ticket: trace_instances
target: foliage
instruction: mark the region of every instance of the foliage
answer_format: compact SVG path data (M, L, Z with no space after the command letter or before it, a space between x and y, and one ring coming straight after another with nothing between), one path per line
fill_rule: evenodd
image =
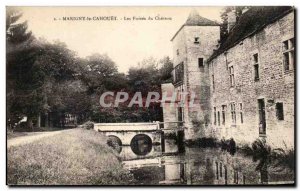
M85 61L83 61L83 65L84 65L82 78L85 83L87 84L88 90L90 94L97 93L102 93L107 90L111 90L114 85L120 86L115 83L112 84L112 79L117 78L120 83L120 78L122 78L122 75L118 75L118 71L116 66L114 62L106 55L96 54L91 54L93 55L87 57Z
M272 159L271 154L271 147L268 145L267 145L265 140L257 139L252 143L252 147L246 147L244 151L245 151L245 154L249 156L249 155L253 157L253 161L256 162L258 161L258 166L257 164L256 170L261 170L266 166L271 163Z
M251 147L245 145L242 149L246 156L252 156L254 162L258 162L258 164L256 168L258 171L269 166L271 166L275 168L279 168L279 170L284 170L282 169L287 168L293 171L295 168L295 159L294 150L292 149L290 150L286 148L285 150L281 148L271 149L271 147L263 140L258 139L253 142Z
M228 35L228 13L234 10L235 10L235 12L237 20L237 22L239 18L242 14L243 9L247 8L244 6L226 6L228 7L224 7L220 15L222 20L222 22L220 28L220 35L221 43L225 41Z
M82 128L87 129L89 130L94 128L94 123L92 121L88 121L81 125Z
M6 59L7 75L7 90L6 94L7 98L7 123L8 127L13 128L18 121L24 116L24 112L28 117L28 126L32 127L32 118L39 110L42 105L43 97L35 90L41 87L41 82L43 79L43 73L38 66L34 64L36 56L37 56L39 47L36 43L31 43L34 39L29 31L27 31L27 22L19 23L17 22L22 15L20 11L14 8L7 8L6 17L6 43L7 55ZM31 104L23 101L25 99L32 99Z
M286 167L291 170L294 171L295 169L295 153L294 149L287 149L285 150L281 148L276 148L278 149L274 149L272 154L275 161L273 166L276 168L280 168L280 171L284 169L284 167Z
M81 116L86 114L90 109L90 102L86 94L86 88L80 80L82 68L81 61L76 55L74 51L69 50L64 43L57 41L50 43L42 39L35 39L31 34L31 32L27 32L27 27L26 23L15 24L22 15L18 10L8 8L7 15L7 105L7 124L12 129L24 115L28 117L27 124L32 130L33 122L40 113L49 112L55 112L59 118L66 113L72 113ZM15 31L20 28L23 30Z
M32 34L32 33L27 31L28 26L26 21L24 22L16 22L21 18L22 14L21 11L16 8L12 7L7 7L6 16L6 36L7 42L11 43L12 44L18 44L26 41L30 39Z
M186 142L187 145L190 146L195 146L205 148L209 147L207 148L214 148L218 147L218 143L216 139L214 138L206 137L208 138L204 137L202 138L198 138L198 139Z
M162 110L158 103L154 103L148 108L127 107L126 103L117 108L102 108L99 104L99 98L102 93L106 91L126 91L132 95L136 92L142 92L144 100L149 91L160 92L160 85L165 82L170 82L173 65L169 57L165 57L160 60L152 58L145 59L140 62L138 67L134 67L130 68L127 75L118 72L118 69L113 60L106 55L96 53L84 58L79 58L76 53L68 48L65 43L59 41L55 41L51 43L43 39L37 39L28 31L26 22L18 22L22 15L20 11L13 9L7 9L7 18L6 22L7 32L7 100L7 125L12 129L24 116L28 116L27 125L33 131L34 124L38 117L42 113L50 113L53 118L54 125L59 124L66 114L76 115L79 123L89 120L97 122L124 122L128 121L137 122L162 120Z

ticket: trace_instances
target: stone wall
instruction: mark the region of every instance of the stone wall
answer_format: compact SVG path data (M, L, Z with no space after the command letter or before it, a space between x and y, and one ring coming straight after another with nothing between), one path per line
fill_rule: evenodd
M210 73L210 80L212 85L212 75L214 75L215 90L211 89L211 101L212 105L211 116L211 128L214 136L220 139L233 137L239 144L249 144L259 137L259 128L258 99L264 99L265 103L266 125L266 139L268 143L274 147L294 147L294 119L295 121L294 110L295 105L294 98L294 70L286 72L283 63L283 41L294 37L294 13L289 13L288 15L267 26L262 30L244 40L227 51L227 54L221 54L209 63ZM284 120L278 120L276 116L276 102L283 102ZM258 54L259 68L259 80L255 82L254 75L254 54ZM230 105L233 101L236 106L236 124L232 124ZM231 88L229 75L230 71L229 66L233 66L234 72L235 85ZM220 112L221 124L214 124L214 112L213 107L216 107L216 111ZM226 116L225 125L222 124L222 105L226 106L225 112ZM243 124L240 118L240 112L243 112ZM242 103L242 110L239 108Z
M205 136L205 129L209 123L210 117L210 107L209 90L210 86L209 81L208 68L205 63L212 53L216 46L220 37L219 26L184 26L173 40L173 52L174 56L173 61L175 66L181 63L184 63L184 79L182 84L175 84L175 91L179 93L182 92L189 92L190 94L184 103L182 103L183 110L182 114L186 129L185 134L185 139L194 139ZM204 66L202 69L198 64L198 58L203 58L204 62ZM194 100L194 106L189 106L192 99L191 93L194 92L196 96ZM199 43L194 43L195 37L199 37ZM179 114L177 110L177 119ZM178 101L183 100L179 98Z
M165 123L164 126L165 129L170 129L175 128L177 127L177 123L167 123L170 122L174 122L178 121L177 119L176 106L174 103L166 102L164 106L163 107L163 118ZM162 93L163 94L167 94L168 97L172 97L172 95L174 91L174 87L172 83L166 83L161 85Z

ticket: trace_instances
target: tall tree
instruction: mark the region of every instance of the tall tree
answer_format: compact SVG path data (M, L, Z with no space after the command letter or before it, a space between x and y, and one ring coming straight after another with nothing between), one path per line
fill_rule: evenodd
M12 7L7 7L6 12L6 36L7 42L14 44L18 44L26 41L32 37L32 33L27 31L28 26L26 21L22 22L18 22L22 15L22 13L19 9Z
M21 11L14 8L8 7L6 14L6 51L7 59L6 57L7 79L7 89L6 93L7 103L7 125L11 127L22 118L24 112L24 108L20 106L26 104L22 102L19 98L20 92L26 92L26 95L23 95L23 98L27 97L29 99L37 96L27 84L32 83L32 87L39 86L39 82L31 79L31 75L37 78L41 77L41 72L37 67L33 67L34 59L35 55L37 52L37 46L31 46L32 42L34 39L30 32L27 31L27 22L18 22L22 15ZM30 71L31 67L36 72Z
M237 23L239 19L242 14L244 8L245 10L246 6L226 6L228 7L224 7L220 14L222 21L220 28L220 35L221 43L225 41L228 35L228 13L232 11L236 12L235 13Z
M106 55L96 54L92 54L92 55L87 57L85 63L84 61L85 67L85 68L83 76L85 82L86 82L89 89L89 93L92 94L98 92L102 92L106 90L106 85L110 82L111 78L112 78L118 74L118 72L116 64Z

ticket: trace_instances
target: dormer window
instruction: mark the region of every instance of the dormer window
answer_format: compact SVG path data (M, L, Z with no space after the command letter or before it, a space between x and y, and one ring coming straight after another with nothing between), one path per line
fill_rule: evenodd
M194 40L194 44L199 44L200 42L199 41L199 37L195 37Z

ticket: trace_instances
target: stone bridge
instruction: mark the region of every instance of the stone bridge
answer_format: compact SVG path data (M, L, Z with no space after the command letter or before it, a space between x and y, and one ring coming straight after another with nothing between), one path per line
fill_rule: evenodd
M100 132L109 137L117 139L120 144L123 145L131 145L135 142L139 142L142 139L147 142L151 144L161 144L162 138L162 131L160 128L160 123L158 122L155 122L151 123L98 123L94 124L94 129L99 132Z

